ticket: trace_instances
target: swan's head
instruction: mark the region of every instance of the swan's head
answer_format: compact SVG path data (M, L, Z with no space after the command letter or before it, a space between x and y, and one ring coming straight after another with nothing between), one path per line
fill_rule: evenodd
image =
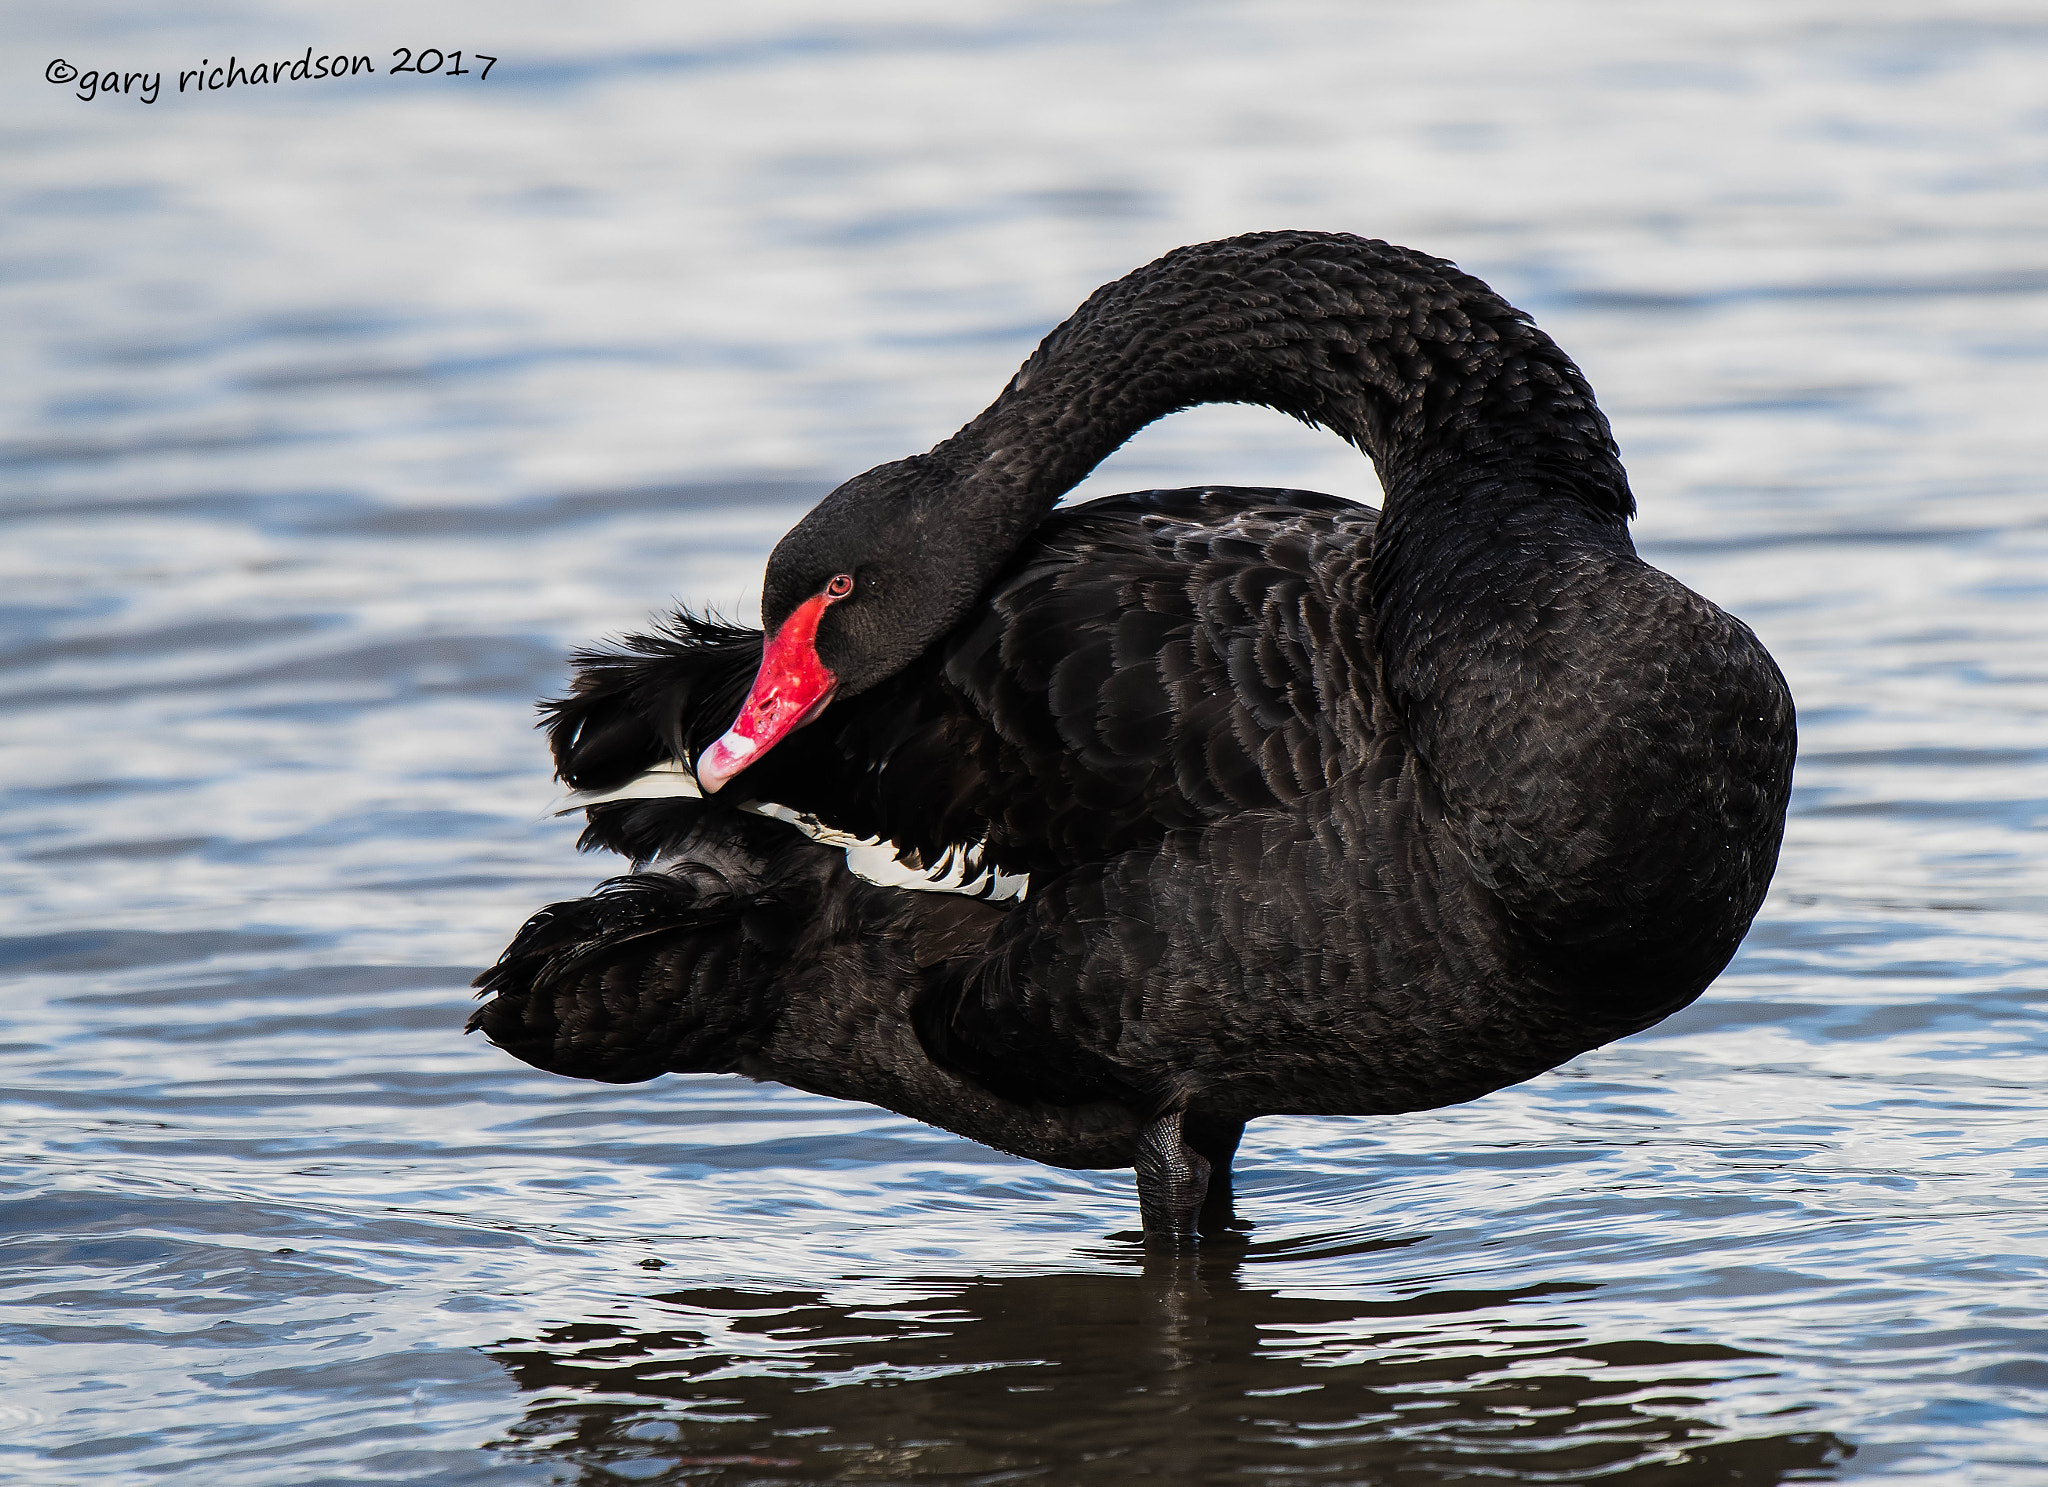
M696 762L696 776L705 792L714 792L787 735L817 717L834 698L851 697L897 673L958 621L1008 553L979 551L970 515L947 498L956 489L950 463L936 454L880 465L833 491L783 538L770 557L763 583L762 615L766 639L761 667L735 722Z

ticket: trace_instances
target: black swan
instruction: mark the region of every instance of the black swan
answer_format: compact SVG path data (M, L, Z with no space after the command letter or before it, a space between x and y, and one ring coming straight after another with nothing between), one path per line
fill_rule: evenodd
M1446 261L1351 235L1277 231L1184 248L1100 290L1041 344L989 409L927 454L877 467L834 490L778 544L765 569L762 634L682 613L658 633L580 655L570 696L548 705L558 774L590 804L584 844L617 850L642 870L535 915L479 984L490 998L470 1022L519 1059L567 1075L632 1082L670 1071L729 1071L884 1106L1028 1158L1073 1167L1134 1166L1146 1237L1176 1246L1229 1212L1229 1164L1246 1120L1269 1114L1386 1114L1467 1101L1654 1023L1697 997L1729 960L1762 901L1779 849L1795 748L1794 708L1779 669L1748 628L1636 556L1626 526L1635 506L1607 423L1579 369L1522 313ZM1304 491L1226 488L1150 491L1053 509L1095 464L1153 419L1206 402L1256 402L1334 431L1373 458L1386 495L1383 511ZM917 892L856 874L860 840L909 869L953 872L974 893Z

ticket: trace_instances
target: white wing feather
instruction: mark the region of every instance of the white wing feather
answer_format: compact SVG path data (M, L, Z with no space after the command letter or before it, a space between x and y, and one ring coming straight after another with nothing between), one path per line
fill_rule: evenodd
M1004 874L981 864L979 849L951 849L934 868L912 868L899 861L900 847L886 840L859 838L826 826L815 817L772 802L746 801L739 808L789 824L819 845L843 849L849 871L872 884L915 891L957 893L993 901L1023 900L1029 889L1028 874ZM703 798L693 772L680 760L668 759L613 790L571 792L555 800L549 812L557 817L612 801L672 798Z

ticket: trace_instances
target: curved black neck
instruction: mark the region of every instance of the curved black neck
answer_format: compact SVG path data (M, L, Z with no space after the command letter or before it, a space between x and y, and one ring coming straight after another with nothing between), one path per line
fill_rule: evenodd
M1578 368L1550 339L1480 281L1424 254L1343 234L1276 231L1181 249L1098 291L1040 345L995 403L932 453L953 475L955 497L972 502L991 546L1014 547L1059 497L1138 430L1167 414L1212 401L1262 404L1340 435L1374 459L1397 527L1409 506L1474 497L1561 506L1581 520L1619 530L1634 506L1607 422Z

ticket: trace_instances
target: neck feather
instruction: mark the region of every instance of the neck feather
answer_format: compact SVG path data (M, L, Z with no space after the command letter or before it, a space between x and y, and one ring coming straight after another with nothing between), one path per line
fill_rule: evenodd
M1057 499L1139 429L1168 414L1212 401L1261 404L1337 433L1374 459L1394 518L1446 498L1462 506L1482 489L1508 487L1615 530L1634 508L1607 422L1577 366L1521 312L1449 263L1388 244L1340 234L1278 231L1183 248L1100 290L1041 344L994 404L933 453L953 473L953 492L988 520L983 536L1016 543Z

